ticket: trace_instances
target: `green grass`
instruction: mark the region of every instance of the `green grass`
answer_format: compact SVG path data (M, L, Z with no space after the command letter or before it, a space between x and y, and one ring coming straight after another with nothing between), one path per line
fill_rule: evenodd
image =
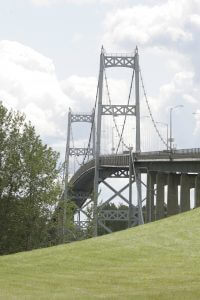
M195 210L160 221L101 237L60 246L0 257L0 299L88 299L182 299L200 299L200 208Z

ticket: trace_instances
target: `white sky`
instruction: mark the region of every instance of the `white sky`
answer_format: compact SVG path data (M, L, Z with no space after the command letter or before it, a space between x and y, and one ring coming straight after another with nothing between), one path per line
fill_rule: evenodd
M19 0L0 1L0 98L5 105L24 112L36 127L37 131L47 143L63 153L65 146L67 115L69 105L75 111L90 112L94 104L95 98L97 77L99 66L99 56L102 43L108 52L133 52L137 44L139 48L140 60L146 89L155 119L160 122L169 122L169 107L183 103L184 108L175 110L173 114L173 134L178 148L200 147L200 115L191 113L200 111L200 61L199 57L200 49L199 35L200 31L200 0L194 0L123 0ZM109 73L112 95L118 97L117 102L126 94L125 90L129 83L118 75ZM144 118L142 122L144 136L150 127L149 120ZM141 115L147 115L144 99L141 99ZM150 142L146 136L146 143ZM165 135L163 127L161 131Z

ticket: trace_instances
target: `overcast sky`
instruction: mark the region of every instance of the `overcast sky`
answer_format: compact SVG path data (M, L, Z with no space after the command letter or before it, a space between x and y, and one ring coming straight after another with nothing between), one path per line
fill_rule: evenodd
M95 99L100 50L102 43L107 52L133 52L137 44L139 48L140 62L147 94L156 121L169 123L169 107L182 104L184 108L173 110L173 134L178 148L200 147L200 45L199 39L200 33L200 0L120 0L7 0L0 2L0 98L6 106L23 111L36 127L37 131L47 143L63 153L65 146L67 115L69 105L74 111L91 112ZM108 72L112 95L118 103L125 104L129 83L129 74L123 78L124 73L117 74ZM142 118L142 124L143 144L152 142L146 137L150 126L149 118ZM141 90L141 115L147 115L147 110ZM160 128L162 134L166 135L165 128ZM130 124L134 133L134 125ZM193 112L199 112L194 116Z

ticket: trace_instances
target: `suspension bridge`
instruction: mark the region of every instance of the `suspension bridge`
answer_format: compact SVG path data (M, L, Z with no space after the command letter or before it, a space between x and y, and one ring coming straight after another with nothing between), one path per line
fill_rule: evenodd
M105 221L126 221L129 227L139 225L192 209L191 208L190 190L194 188L194 207L200 206L200 148L176 150L172 147L172 136L168 137L168 126L167 130L167 137L163 137L163 130L159 130L158 123L165 124L165 123L155 121L146 93L139 63L139 56L137 46L133 54L108 54L102 46L100 57L100 63L98 81L94 108L91 113L74 113L69 108L64 177L64 198L63 233L65 232L66 216L66 211L69 199L75 202L77 208L75 224L83 229L90 218L93 223L94 229L94 236L98 236L98 227L101 226L106 232L112 232ZM130 86L128 91L126 104L114 103L111 95L107 71L114 68L127 68L131 74ZM142 88L143 96L148 114L147 118L151 121L152 127L163 147L152 151L144 151L141 141L144 136L141 132L140 99L140 85ZM83 131L83 125L90 126L86 145L75 146L75 141L72 129L74 123L81 125L79 132ZM120 200L127 206L126 210L116 210L106 209L106 204ZM103 202L99 200L101 192L100 186L107 188L113 194L104 196ZM74 173L70 176L70 157L74 157ZM87 209L92 203L93 211L92 216L87 214ZM121 188L117 189L119 180L123 179ZM78 160L83 157L82 163Z

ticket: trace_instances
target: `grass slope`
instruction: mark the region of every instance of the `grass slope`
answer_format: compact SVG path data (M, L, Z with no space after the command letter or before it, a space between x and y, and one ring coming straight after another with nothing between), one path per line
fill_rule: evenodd
M80 242L23 253L0 257L0 299L101 299L200 299L200 209L196 209L190 212L178 215L167 219L113 234Z

